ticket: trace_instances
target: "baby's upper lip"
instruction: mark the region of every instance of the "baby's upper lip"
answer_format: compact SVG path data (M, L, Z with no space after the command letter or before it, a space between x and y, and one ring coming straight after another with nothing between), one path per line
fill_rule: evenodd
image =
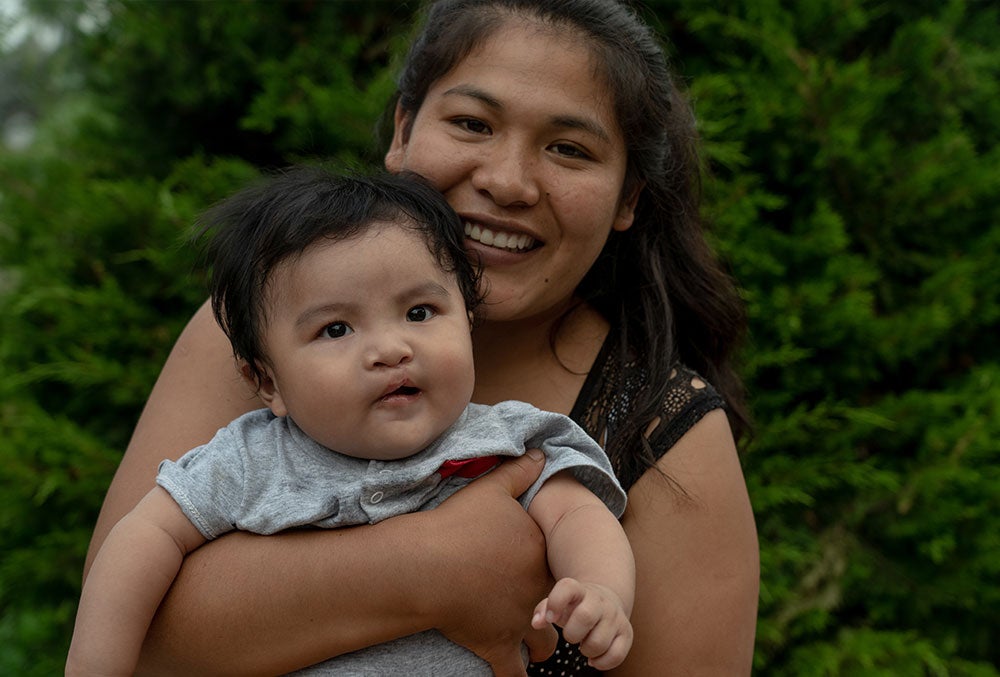
M394 393L402 388L412 389L416 391L420 390L408 375L403 374L396 377L389 381L379 398L380 399Z

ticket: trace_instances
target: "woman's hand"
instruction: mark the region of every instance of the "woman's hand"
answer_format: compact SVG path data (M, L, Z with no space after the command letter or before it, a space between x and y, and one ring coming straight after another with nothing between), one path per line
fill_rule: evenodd
M525 675L520 649L522 640L528 644L532 660L541 660L551 655L555 648L556 634L551 625L536 631L530 627L532 612L539 600L545 597L552 585L546 561L544 539L538 527L516 499L537 479L545 463L540 452L532 451L526 456L505 460L498 468L459 491L434 510L423 514L434 518L436 526L451 537L436 540L437 551L434 556L442 570L443 585L429 592L424 604L438 630L455 643L465 646L490 663L497 677Z

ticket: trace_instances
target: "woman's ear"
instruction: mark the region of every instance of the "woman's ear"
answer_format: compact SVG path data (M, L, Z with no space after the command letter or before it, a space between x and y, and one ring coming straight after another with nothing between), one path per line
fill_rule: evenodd
M259 377L254 374L246 362L240 364L240 374L275 416L284 416L288 413L275 381L266 368L262 366L260 370L263 375Z
M645 182L639 182L621 201L614 223L612 225L613 230L621 232L628 230L633 224L635 215L635 211L639 197L645 185Z
M409 126L412 122L402 108L401 104L397 101L394 114L394 128L392 140L384 160L385 168L392 173L398 173L402 171L409 137Z

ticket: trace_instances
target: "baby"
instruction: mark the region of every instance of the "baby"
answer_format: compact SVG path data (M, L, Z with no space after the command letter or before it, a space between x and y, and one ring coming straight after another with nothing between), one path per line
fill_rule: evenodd
M160 466L157 485L109 534L84 584L66 674L132 675L148 625L188 553L234 528L267 535L291 528L330 528L376 522L406 512L430 509L506 457L539 447L547 457L542 477L519 499L546 536L549 564L557 583L530 620L538 628L551 621L600 639L585 652L595 668L606 670L621 664L631 647L635 564L618 520L626 499L601 448L566 417L512 401L490 406L471 404L474 376L470 331L479 297L477 274L465 255L461 222L438 192L411 176L340 177L318 169L299 168L237 194L208 212L204 220L214 230L212 296L214 313L230 339L244 376L268 408L246 414L218 432L212 441ZM331 659L303 673L491 675L488 663L432 630Z

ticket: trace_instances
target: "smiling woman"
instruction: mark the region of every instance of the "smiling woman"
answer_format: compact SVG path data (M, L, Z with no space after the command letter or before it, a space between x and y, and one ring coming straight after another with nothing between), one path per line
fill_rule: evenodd
M732 675L750 672L759 574L755 528L734 441L745 421L743 395L731 361L745 322L739 297L706 242L699 216L699 162L693 117L652 32L625 5L605 0L444 0L432 4L403 68L392 116L396 127L384 162L390 170L417 173L444 195L466 226L465 251L481 271L485 298L472 338L476 376L471 399L485 406L516 399L576 419L602 448L631 499L620 523L635 554L637 595L631 618L635 641L615 675L704 672ZM497 675L523 675L522 639L537 661L551 653L552 628L532 613L551 588L538 528L513 499L535 481L538 469L524 458L503 464L434 509L347 531L220 539L197 551L173 585L147 637L144 661L171 669L215 669L283 671L431 628L486 659ZM141 469L207 439L220 425L260 404L239 387L224 337L206 309L194 317L164 369L109 496L91 548L96 550L116 517L130 509L149 485ZM573 674L611 666L595 659L594 640L570 623L556 661ZM360 333L348 320L325 318L316 331L349 343ZM209 647L203 627L219 628ZM380 281L354 271L369 287ZM535 664L529 671L543 675L551 668Z

